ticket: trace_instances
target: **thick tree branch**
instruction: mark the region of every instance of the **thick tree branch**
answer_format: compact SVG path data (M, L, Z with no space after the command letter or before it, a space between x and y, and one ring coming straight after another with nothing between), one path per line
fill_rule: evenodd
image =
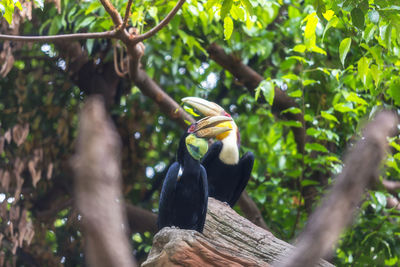
M45 36L24 36L10 35L6 35L0 34L0 40L20 41L25 42L47 42L64 41L68 40L69 41L74 41L86 39L101 39L99 38L108 39L117 38L117 33L116 29L111 31L102 32L94 33L83 33L65 34Z
M178 123L182 128L187 129L188 125L185 121L192 124L195 120L188 113L184 111L180 105L166 93L148 76L146 72L141 69L140 68L133 78L134 82L138 86L142 93L152 99L156 103L158 104L162 112L168 116L171 119Z
M85 236L86 254L86 259L89 266L117 266L128 267L136 265L132 256L131 249L124 227L127 223L122 203L120 163L120 154L121 146L118 134L105 110L103 101L100 96L90 96L86 102L80 114L79 131L76 149L76 154L72 161L72 165L75 170L75 199L77 207L82 216L82 224Z
M239 215L227 205L209 197L207 216L203 235L193 230L182 230L175 228L165 227L153 238L153 246L146 261L142 265L143 267L158 266L216 266L220 267L233 266L269 266L270 263L288 254L292 247L291 245L277 238L270 232L258 227L249 221ZM325 261L321 260L317 266L331 267L332 265Z
M400 190L400 181L394 181L383 179L382 182L383 185L386 190L391 193L395 193Z
M109 0L100 0L100 1L108 14L110 15L112 19L115 26L117 27L122 25L123 21L120 15L116 9Z
M264 78L254 70L242 63L239 59L225 53L223 49L215 43L212 43L207 50L211 59L212 59L225 69L232 73L238 80L246 86L250 93L254 93L254 90ZM285 119L299 121L304 127L292 127L292 131L293 131L299 152L303 154L305 143L305 131L303 114L293 114L289 112L282 115ZM275 86L275 97L273 102L272 109L279 112L289 108L297 106L293 99L279 88Z
M260 210L258 208L256 204L250 197L246 191L243 191L238 201L238 204L240 208L244 214L246 218L256 225L264 229L269 231L269 229L264 220Z
M372 186L377 180L379 176L379 170L381 162L385 155L388 143L386 137L394 134L398 123L397 117L394 113L386 112L382 112L366 127L363 137L354 147L346 158L343 171L337 178L331 192L325 199L321 205L310 218L305 230L300 236L297 247L283 265L278 266L290 267L313 266L319 258L326 256L331 253L342 231L352 220L357 207L366 188Z
M157 226L156 222L157 220L157 216L155 213L130 204L126 204L125 208L126 208L128 222L130 227L130 230L135 233L136 232L142 233L147 231L151 233L156 233L157 231Z
M157 25L153 28L147 32L143 34L139 35L134 38L135 42L140 42L153 36L154 35L164 27L166 26L179 10L182 6L184 4L185 0L179 0L175 7L171 10L169 14Z

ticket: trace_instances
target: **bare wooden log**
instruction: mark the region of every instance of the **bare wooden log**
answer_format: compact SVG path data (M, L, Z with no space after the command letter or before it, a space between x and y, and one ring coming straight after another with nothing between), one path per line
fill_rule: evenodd
M86 259L89 266L120 266L125 267L136 266L125 231L127 224L126 215L122 203L120 163L120 154L121 146L118 134L105 110L103 99L99 96L90 96L86 102L80 114L79 131L75 155L72 162L75 173L74 181L76 206L82 216L81 220L84 234Z
M154 237L153 246L147 259L142 265L143 267L166 266L247 266L271 266L268 264L287 254L293 246L273 236L273 234L266 230L257 226L248 220L238 214L227 205L213 198L209 198L208 210L204 232L204 234L189 230L183 230L168 227L164 228ZM319 266L333 266L328 262L321 260Z
M352 149L350 153L347 155L342 173L337 176L336 181L330 193L311 217L303 233L300 235L298 244L290 257L285 261L283 265L276 263L276 266L292 267L313 266L320 257L329 256L333 249L343 229L353 220L356 209L361 200L366 188L369 188L377 182L381 161L385 156L388 144L387 137L395 133L398 121L397 117L394 113L388 112L380 112L373 121L369 123L364 132L363 137Z

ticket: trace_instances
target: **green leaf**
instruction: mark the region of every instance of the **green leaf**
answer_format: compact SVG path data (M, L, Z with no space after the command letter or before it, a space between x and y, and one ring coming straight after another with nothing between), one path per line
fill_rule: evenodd
M339 53L340 59L342 63L343 67L344 65L345 59L351 46L351 38L346 38L342 40L339 47Z
M275 94L275 86L273 82L269 80L263 80L256 89L256 97L257 95L257 91L261 90L264 96L267 103L272 106Z
M40 8L42 11L44 7L44 1L42 0L34 0L34 4Z
M326 11L326 9L325 4L323 0L314 0L313 4L314 8L316 11L318 16L321 18L323 17L323 13L327 12Z
M206 4L205 5L206 10L208 10L215 6L217 2L218 3L220 1L216 0L208 0Z
M49 30L49 35L54 35L58 33L61 28L62 24L61 26L61 17L59 16L55 16L51 23Z
M321 131L318 130L312 127L311 127L306 130L306 134L311 136L316 137L321 134Z
M368 103L363 99L358 96L357 95L356 93L352 92L351 93L345 94L345 98L348 102L349 101L359 104L364 105L368 105Z
M158 12L158 8L154 6L153 6L149 8L148 11L149 15L157 21L158 21L158 15L157 17Z
M94 1L94 3L93 1L85 11L85 15L87 15L91 13L95 13L93 12L102 7L101 3L98 1Z
M327 152L325 153L329 152L326 148L326 147L318 143L308 143L305 145L305 149L309 151L311 150L321 152Z
M304 39L306 47L310 49L315 46L316 38L316 37L315 33L318 22L318 17L317 17L315 12L313 13L308 15L303 21L307 21L306 26L304 32Z
M394 101L396 105L400 105L400 81L399 79L395 79L390 85L389 88L388 93L392 98Z
M232 34L233 30L233 23L232 19L228 16L226 18L225 16L224 23L224 36L226 40L229 40Z
M334 105L334 109L339 112L344 113L349 112L354 110L351 104L352 103L339 103Z
M299 90L296 90L287 94L291 97L301 97L302 95L302 90L298 89Z
M233 19L243 21L245 20L245 13L243 9L238 6L234 5L232 5L230 12L231 15Z
M385 259L385 266L394 266L398 261L398 257L395 255L394 257L389 259Z
M397 10L398 11L400 10L400 6L393 5L388 7L382 8L379 10L383 11L393 11Z
M12 23L12 21L14 10L14 5L11 3L7 4L6 3L5 10L4 15L3 15L7 22L10 24Z
M299 128L303 127L302 123L298 121L288 120L289 121L283 120L279 122L282 125L291 127L295 127Z
M360 29L362 29L364 28L365 20L364 14L360 8L355 8L351 11L351 15L352 21L354 26Z
M281 110L281 114L290 113L294 114L298 114L302 112L299 108L293 107L291 107L289 108L282 111Z
M330 19L325 28L322 36L322 42L324 39L325 35L329 28L330 29L331 27L335 27L334 28L338 25L339 21L339 18L335 16L331 19Z
M304 186L319 185L319 182L317 181L306 179L305 179L301 181L301 186L306 187Z
M282 76L282 79L293 80L298 80L299 78L297 75L293 74L289 74Z
M250 1L248 0L240 0L241 4L245 7L246 11L251 15L249 16L253 16L254 14L253 6L252 5Z
M377 27L379 26L371 24L369 25L368 25L363 33L363 37L367 44L374 36L375 31L379 28Z
M228 13L229 12L230 12L233 1L234 0L224 0L222 4L222 5L220 13L221 19L224 19Z
M369 64L370 60L366 57L362 57L358 62L358 76L364 84L365 86L367 82L367 78L369 74Z
M296 45L293 49L293 51L301 53L304 53L306 49L306 46L301 44L300 45Z
M380 205L382 208L386 207L387 201L386 202L386 197L383 193L378 191L379 192L375 192L375 196L377 201Z
M23 8L22 7L21 3L19 1L15 1L14 4L21 12Z
M332 121L333 121L337 123L339 123L339 122L335 116L324 111L321 111L321 116L326 119Z
M368 12L368 16L371 22L375 24L378 24L380 16L378 11L374 10L372 10Z
M306 86L316 83L320 84L319 83L319 81L308 79L303 81L303 85Z

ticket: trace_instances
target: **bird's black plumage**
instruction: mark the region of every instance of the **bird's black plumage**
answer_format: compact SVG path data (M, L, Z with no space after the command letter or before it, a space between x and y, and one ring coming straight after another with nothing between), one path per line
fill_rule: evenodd
M192 229L202 233L207 210L208 196L208 188L206 171L199 161L193 158L188 151L186 146L185 139L188 135L187 131L182 137L178 148L177 161L169 168L164 181L161 193L159 205L158 228L160 229L167 226L175 226L184 229Z
M207 174L209 196L217 199L223 202L227 202L232 207L234 206L248 182L254 163L254 153L248 152L241 158L237 164L226 164L219 158L223 145L221 141L215 141L212 145L203 159L202 164L206 170Z

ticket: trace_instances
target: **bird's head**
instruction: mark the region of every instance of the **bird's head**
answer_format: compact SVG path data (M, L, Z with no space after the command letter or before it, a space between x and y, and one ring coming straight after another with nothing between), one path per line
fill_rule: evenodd
M189 153L194 159L199 160L205 155L208 150L208 143L206 139L210 138L214 138L218 136L227 132L231 131L231 128L220 125L233 120L232 118L224 116L213 116L211 117L206 117L194 123L188 128L186 133L184 136L185 147Z
M226 131L219 134L214 137L219 140L223 140L229 136L229 135L233 135L236 140L236 143L239 147L240 143L240 135L239 130L236 124L231 117L231 115L225 111L222 107L215 103L201 98L195 97L186 97L182 99L182 102L189 105L193 107L197 110L203 115L208 116L221 116L232 119L218 124L216 127L227 128L231 129L231 131Z

